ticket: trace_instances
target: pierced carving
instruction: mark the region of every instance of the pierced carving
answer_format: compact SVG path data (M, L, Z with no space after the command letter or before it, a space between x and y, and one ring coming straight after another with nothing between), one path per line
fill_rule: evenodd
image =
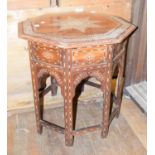
M73 145L73 136L83 131L81 130L77 131L73 131L73 98L75 94L75 88L80 82L82 80L88 77L94 77L101 82L101 88L104 97L103 120L102 125L90 128L86 128L87 131L91 131L99 127L102 131L102 137L106 137L108 133L108 128L110 123L109 118L111 113L110 112L111 84L112 74L117 65L119 69L117 84L117 88L116 101L120 112L122 89L119 88L122 87L125 52L125 48L127 40L126 38L135 30L135 26L119 18L100 14L95 14L85 11L80 12L70 12L66 14L45 15L27 20L19 23L19 37L29 40L29 50L33 87L34 101L37 129L40 134L42 125L49 124L42 121L40 106L40 97L41 92L45 92L44 95L50 90L54 93L53 89L57 87L54 83L52 89L49 87L43 91L46 84L46 77L49 75L55 78L58 84L61 88L61 92L64 98L65 139L66 145Z
M99 82L101 82L101 90L103 91L104 90L104 86L102 84L103 83L105 82L105 74L103 68L102 71L89 71L85 72L87 71L83 72L78 72L80 73L76 74L72 77L74 77L74 80L73 85L74 91L75 89L80 82L88 77L92 77L96 78Z
M45 74L49 74L49 75L54 77L56 80L58 84L58 85L62 86L63 84L63 82L62 75L56 71L48 69L49 68L43 68L41 69L40 69L38 73L38 77L41 77Z
M73 105L72 100L75 95L75 91L78 84L83 80L89 77L93 77L100 81L101 85L101 91L103 92L104 100L103 117L102 128L101 126L102 132L102 137L106 137L108 133L109 123L110 106L111 88L111 81L113 72L118 65L119 71L119 82L117 87L118 91L117 96L120 100L121 96L121 89L118 89L120 85L120 79L121 81L123 76L122 72L124 64L123 59L125 54L124 47L126 45L117 45L116 44L117 48L113 45L96 46L91 49L91 47L87 47L74 49L60 49L55 52L61 52L60 58L56 57L61 65L61 67L53 66L54 62L53 61L53 55L51 55L52 52L48 53L48 49L44 47L40 49L42 51L41 60L44 56L45 60L45 63L39 62L40 58L34 54L36 54L35 48L36 50L36 45L40 47L40 44L33 44L29 43L30 47L30 60L33 67L31 69L33 74L35 66L37 66L37 78L40 79L45 76L49 75L55 78L58 84L61 88L61 92L64 98L64 107L65 129L65 139L66 145L73 145L73 138L74 134L73 129L73 122L72 107ZM35 81L36 79L33 78L35 105L36 114L37 120L37 125L40 132L40 125L39 121L40 117L39 112L37 94L37 89ZM119 100L117 100L119 106L121 105ZM32 59L35 55L36 59ZM46 59L50 59L51 63L50 62ZM115 49L115 55L113 52Z

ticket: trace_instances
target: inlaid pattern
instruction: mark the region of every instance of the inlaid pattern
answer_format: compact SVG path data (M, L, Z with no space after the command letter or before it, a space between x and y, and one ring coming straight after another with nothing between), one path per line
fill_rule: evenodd
M120 43L122 42L124 37L128 36L131 32L135 30L135 26L132 25L126 21L120 18L112 16L108 16L105 14L82 11L83 12L68 12L56 14L48 14L30 19L20 23L19 26L21 30L20 34L19 35L23 38L28 39L32 38L36 40L38 42L47 42L53 45L53 46L71 48L76 48L77 46L81 47L89 45L98 44L98 45L116 43ZM84 43L87 42L86 44Z
M60 53L59 49L54 48L50 48L46 45L39 43L41 44L37 44L34 42L32 46L33 53L33 57L43 62L44 62L55 65L62 65L62 60L61 51Z
M92 47L78 49L74 51L73 52L73 65L82 65L95 64L104 63L106 62L107 52L106 53L107 49L106 46L100 46L102 47L90 48Z
M48 126L58 132L65 133L65 144L69 146L73 145L74 136L84 133L94 131L97 129L101 129L101 135L104 139L107 136L110 123L115 116L119 116L121 104L123 83L123 78L124 64L126 45L126 38L135 28L134 26L119 18L99 14L85 13L87 12L77 13L67 13L56 15L47 15L27 20L19 25L22 35L21 36L29 40L29 51L31 68L35 110L37 127L38 133L41 133L42 126ZM75 98L77 86L84 80L90 77L93 77L100 82L101 86L97 87L102 91L104 100L102 114L102 121L100 125L83 128L84 129L75 130L73 124L73 102ZM49 123L45 120L43 120L41 113L40 94L45 92L46 80L45 75L48 75L52 77L52 81L55 79L60 87L62 95L64 99L64 120L65 128L58 126L53 123ZM111 83L113 73L118 65L118 72L115 93L111 94ZM111 95L113 96L113 101L115 105L112 112L110 107L112 106L111 99ZM53 81L50 88L57 88ZM49 90L53 92L53 89Z

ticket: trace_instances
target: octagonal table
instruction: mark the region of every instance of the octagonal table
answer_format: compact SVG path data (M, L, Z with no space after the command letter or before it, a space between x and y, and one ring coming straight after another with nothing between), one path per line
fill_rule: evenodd
M93 131L97 129L101 129L101 136L106 137L108 133L108 129L111 121L115 116L119 116L121 104L123 83L123 76L125 55L127 40L130 34L134 31L136 27L121 18L107 15L83 11L84 12L68 12L51 14L47 14L29 19L19 23L19 37L28 40L32 80L37 128L39 134L42 130L42 126L49 126L56 131L61 133L65 133L65 139L66 145L71 146L73 143L73 137L86 132L87 131ZM76 94L76 88L84 79L88 85L99 87L103 93L104 102L103 107L103 119L101 124L92 126L86 128L78 129L73 129L73 99ZM65 128L61 127L53 123L48 122L43 119L41 107L41 99L47 92L51 91L52 95L56 95L57 85L60 86L62 95L64 98L64 114ZM117 68L118 72L115 93L111 95L111 82L113 74ZM101 85L85 80L90 77L93 77L100 81ZM51 86L46 87L46 79L50 76L51 78ZM111 110L111 96L113 96L113 109Z

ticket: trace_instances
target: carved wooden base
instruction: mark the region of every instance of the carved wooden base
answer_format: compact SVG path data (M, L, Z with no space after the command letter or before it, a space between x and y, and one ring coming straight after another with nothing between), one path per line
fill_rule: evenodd
M29 41L30 57L33 90L35 111L37 128L38 133L41 133L42 129L42 126L50 127L57 132L65 134L65 143L68 147L73 145L73 140L75 135L79 135L88 131L93 131L97 129L101 129L101 137L105 138L107 136L110 123L115 116L119 116L120 111L122 94L123 84L123 74L124 66L125 50L126 42L121 44L97 46L92 48L91 52L89 52L90 48L84 47L86 48L74 49L59 49L55 47L50 48L45 44L41 44L34 42ZM100 125L96 125L91 127L75 130L74 127L74 119L75 117L73 109L73 102L75 102L76 90L77 87L83 79L88 84L100 88L103 93L104 102L103 105L103 119ZM64 128L52 123L48 122L43 119L43 98L50 90L52 95L56 95L58 85L60 86L62 95L64 98L64 116L65 126ZM118 74L116 87L113 101L117 108L111 113L111 82L114 71L118 66ZM101 85L95 84L84 79L88 79L90 77L95 77L99 82L100 80ZM51 86L46 87L46 79L51 76ZM46 50L46 55L42 53ZM99 53L99 59L97 58ZM93 50L95 51L93 55Z

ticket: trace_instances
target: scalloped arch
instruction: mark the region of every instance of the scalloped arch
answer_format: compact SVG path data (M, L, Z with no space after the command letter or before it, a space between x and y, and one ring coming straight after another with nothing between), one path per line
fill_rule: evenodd
M63 83L61 77L56 71L52 71L47 69L40 69L38 73L38 77L40 77L44 75L45 74L50 74L48 75L53 76L56 80L59 86L62 86Z
M85 72L81 73L77 76L76 77L73 83L74 91L74 96L75 94L75 89L80 82L88 77L93 77L97 79L97 80L101 82L101 88L102 92L104 88L103 89L103 84L105 80L106 77L105 74L98 71L93 71L91 72Z

